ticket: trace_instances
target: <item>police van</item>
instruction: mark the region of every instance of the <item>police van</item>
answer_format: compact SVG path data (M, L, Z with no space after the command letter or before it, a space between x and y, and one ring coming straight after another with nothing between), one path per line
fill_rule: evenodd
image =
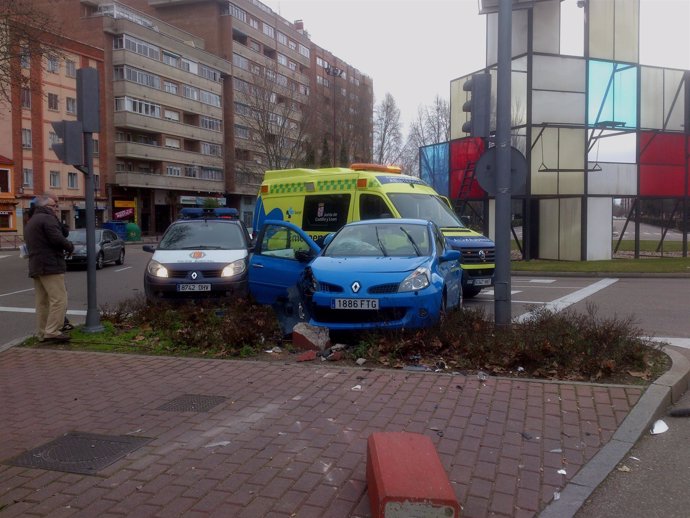
M254 214L254 228L258 231L266 220L278 220L289 221L303 229L315 241L320 245L327 234L337 231L348 222L380 218L402 218L425 219L433 221L440 227L451 247L461 252L463 273L463 295L468 298L477 295L483 287L493 286L495 246L494 242L465 226L451 209L448 200L419 178L402 174L399 167L370 164L353 164L348 168L267 170L259 193Z

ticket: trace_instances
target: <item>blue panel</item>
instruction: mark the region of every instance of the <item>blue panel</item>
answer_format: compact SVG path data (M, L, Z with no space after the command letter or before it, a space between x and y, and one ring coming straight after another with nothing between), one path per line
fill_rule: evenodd
M637 67L634 65L603 61L589 60L588 100L588 126L594 126L603 122L615 122L617 126L632 129L636 128L638 123L637 102L637 94L638 82Z
M421 147L419 151L420 161L420 177L440 194L448 197L449 189L449 142Z

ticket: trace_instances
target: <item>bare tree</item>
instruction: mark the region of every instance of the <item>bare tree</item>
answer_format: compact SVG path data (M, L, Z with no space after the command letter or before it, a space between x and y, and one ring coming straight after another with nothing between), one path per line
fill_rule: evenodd
M54 47L54 39L60 32L60 27L52 16L48 13L35 6L32 0L0 0L0 101L12 103L12 92L14 88L29 88L33 90L40 89L40 85L33 83L30 74L23 73L21 65L31 63L39 63L44 66L44 56L60 57L62 53Z
M390 164L398 162L401 156L403 146L401 130L400 111L392 95L388 92L382 101L374 107L373 135L374 151L373 156L375 163L386 164Z
M314 115L313 103L308 96L298 92L285 76L277 72L275 67L265 67L262 74L255 75L253 85L245 82L246 86L236 98L237 122L245 127L249 151L260 156L260 160L249 160L237 161L237 170L254 174L262 174L265 169L281 169L304 165L308 149L313 149L312 130ZM237 149L239 140L235 139Z
M448 102L437 95L431 105L419 106L416 119L411 123L410 130L403 154L403 168L408 173L419 177L419 148L426 146L446 142L450 140L450 108Z

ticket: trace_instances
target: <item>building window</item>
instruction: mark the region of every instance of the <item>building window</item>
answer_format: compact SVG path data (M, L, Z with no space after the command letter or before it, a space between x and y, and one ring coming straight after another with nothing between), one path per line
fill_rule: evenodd
M177 95L178 93L178 84L167 81L164 81L164 91L168 93Z
M165 137L165 147L173 148L176 149L180 149L181 145L179 139L169 137Z
M115 99L115 111L127 111L137 113L148 116L157 118L161 118L161 109L160 105L155 104L129 97L119 97Z
M115 37L113 41L113 49L126 49L158 61L160 60L160 50L156 47L149 44L141 40L139 40L128 35L121 35Z
M21 58L20 56L21 63L21 67L25 69L31 68L30 67L30 54L28 48L23 46L21 49Z
M202 64L199 64L199 76L200 76L215 82L221 82L222 76L221 71L214 69Z
M192 178L196 178L197 176L197 167L195 166L185 166L184 169L184 176L187 177Z
M95 191L100 191L101 187L100 175L96 174L94 174L94 187Z
M229 14L235 18L241 21L246 23L247 15L245 11L230 2L227 7Z
M288 44L288 40L287 36L283 33L279 31L278 31L277 35L277 39L280 44L287 46Z
M205 142L201 142L201 153L205 155L215 156L222 157L222 149L220 145Z
M210 117L204 116L200 116L200 128L207 129L213 131L222 132L222 121L218 119Z
M181 176L181 168L180 166L176 166L168 165L166 169L168 177L169 176Z
M98 155L99 153L99 140L94 138L92 141L93 143L93 153L94 155Z
M50 171L49 176L49 184L51 188L59 188L60 186L60 172L58 171Z
M219 181L223 180L223 171L218 169L201 167L199 174L199 178L208 180L212 180Z
M33 188L33 170L30 168L24 168L23 171L23 180L22 184L24 186L22 187Z
M65 60L66 70L66 75L69 77L76 77L76 64L74 61L70 60Z
M284 66L288 66L288 60L286 56L282 54L278 53L277 55L277 59L278 63Z
M275 30L272 26L265 23L263 25L263 33L269 37L272 38L276 37L275 36Z
M10 171L7 169L0 169L0 192L10 192Z
M207 104L218 107L222 106L221 105L221 97L216 94L202 90L200 92L200 101Z
M168 120L176 121L180 121L180 117L179 112L171 110L165 109L164 112L164 118Z
M164 51L162 51L163 58L163 62L171 66L175 67L179 67L180 59L177 55Z
M250 133L249 128L245 127L246 126L235 125L234 127L235 131L235 135L237 138L248 139L250 138Z
M77 112L77 105L76 98L72 98L68 97L66 99L66 112L70 114L76 114Z
M59 143L59 139L57 134L53 131L49 131L48 138L49 136L49 145L51 146L55 144Z
M59 101L58 96L57 94L49 93L48 96L48 109L51 110L55 111L59 110Z
M32 147L32 136L31 129L24 129L23 127L22 132L22 148L27 149L31 149Z
M297 44L293 40L289 40L288 43L288 47L292 50L296 50L297 48Z
M299 53L305 57L309 58L310 56L310 49L305 46L301 44L299 44Z
M249 17L249 25L253 28L258 30L259 28L259 23L257 19Z
M58 73L59 71L59 61L57 57L53 56L48 56L47 58L47 62L46 67L48 72L53 73Z
M195 88L188 85L184 85L183 88L183 96L186 98L199 101L199 93L198 89Z
M21 91L21 106L24 108L31 108L31 92L29 88L22 88Z
M77 173L72 172L68 172L68 188L71 189L78 189L78 178Z
M249 60L243 56L239 55L240 54L233 53L233 59L232 57L233 66L235 66L244 70L249 70Z

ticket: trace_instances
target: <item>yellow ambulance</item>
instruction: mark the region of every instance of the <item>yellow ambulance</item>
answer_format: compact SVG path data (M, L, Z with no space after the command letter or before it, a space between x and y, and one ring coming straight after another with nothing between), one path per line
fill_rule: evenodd
M348 168L267 170L259 193L254 214L254 231L258 232L266 220L288 221L302 228L314 241L321 244L325 236L340 229L346 223L359 220L392 217L401 218L420 218L434 221L445 235L449 245L462 253L463 283L463 296L467 298L477 295L482 289L493 285L495 248L494 242L465 226L454 213L447 200L419 178L402 174L400 168L373 164L353 164Z

